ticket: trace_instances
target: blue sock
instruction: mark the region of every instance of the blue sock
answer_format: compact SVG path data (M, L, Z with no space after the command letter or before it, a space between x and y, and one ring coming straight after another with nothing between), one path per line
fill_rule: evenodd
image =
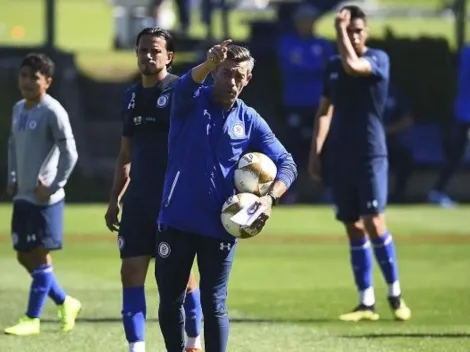
M373 260L372 251L370 247L370 243L367 237L365 237L359 240L350 240L350 246L351 262L353 270L354 277L356 285L359 291L362 291L368 288L372 287L372 270Z
M395 247L392 236L389 231L378 237L372 239L375 255L380 267L386 282L390 285L398 281L398 273L397 260L396 256Z
M52 270L52 266L47 264L39 266L32 271L32 281L30 289L28 305L26 315L31 318L39 318L42 312L44 305L52 284L54 276Z
M62 305L64 302L66 297L66 293L65 292L58 282L53 272L52 275L52 281L48 295L55 303L57 305Z
M202 312L200 296L200 292L199 288L197 288L191 292L187 292L184 303L185 317L185 330L188 337L196 337L201 334L202 322Z
M145 341L146 304L145 291L143 286L141 287L137 287L123 288L123 298L122 319L123 324L127 341L130 343L140 341Z

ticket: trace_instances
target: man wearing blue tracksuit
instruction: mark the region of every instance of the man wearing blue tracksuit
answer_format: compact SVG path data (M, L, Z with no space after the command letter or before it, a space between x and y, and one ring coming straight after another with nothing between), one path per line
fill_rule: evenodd
M239 158L248 151L258 151L265 154L273 160L279 171L269 194L259 199L268 209L250 226L255 233L261 231L271 212L271 208L288 189L297 176L296 166L291 156L275 136L264 119L253 109L247 106L238 96L251 79L254 60L246 48L231 44L229 39L209 49L206 61L185 74L176 85L173 97L169 138L169 155L165 179L163 201L158 222L160 230L157 235L157 246L155 275L160 296L159 321L167 352L184 352L184 317L183 304L188 277L196 254L200 277L201 300L204 318L205 352L223 352L227 350L229 326L226 304L228 282L236 247L236 239L226 232L220 220L221 208L226 199L236 193L233 180L233 175ZM210 72L215 80L213 86L202 86Z

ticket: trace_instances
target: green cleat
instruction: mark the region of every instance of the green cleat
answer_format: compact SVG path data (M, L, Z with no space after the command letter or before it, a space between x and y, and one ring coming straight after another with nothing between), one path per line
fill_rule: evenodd
M391 309L394 316L394 319L398 321L407 321L411 319L411 311L401 296L397 296L399 297L388 297L389 304Z
M11 327L4 329L4 333L9 335L22 336L26 336L35 335L40 333L40 322L39 318L30 318L26 316L21 318L17 324Z
M366 306L362 304L357 307L351 312L344 314L339 317L340 320L347 322L371 321L376 321L379 319L379 315L375 312L375 307L373 306Z
M62 332L68 332L72 331L75 326L76 319L80 313L82 305L77 299L67 296L63 304L58 306L59 312L58 310L58 315L61 320L62 324L61 328Z

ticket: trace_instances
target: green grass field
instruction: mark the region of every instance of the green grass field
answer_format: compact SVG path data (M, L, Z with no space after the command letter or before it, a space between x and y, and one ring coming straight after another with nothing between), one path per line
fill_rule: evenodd
M240 242L231 279L228 304L232 321L229 351L242 352L288 351L349 352L358 351L389 352L393 351L470 352L470 275L470 208L464 207L454 210L421 207L391 208L389 212L389 225L395 237L400 261L401 280L407 302L413 310L413 319L405 323L393 322L385 299L385 286L376 265L375 281L379 312L382 319L378 322L351 324L338 322L337 316L357 303L349 263L348 248L340 226L333 220L331 209L321 207L297 207L276 209L267 229L257 238ZM84 308L76 329L69 335L60 335L54 305L48 301L44 316L41 335L29 338L19 338L0 335L0 351L57 352L85 352L127 351L120 320L121 296L119 277L119 261L115 235L108 233L103 224L104 205L69 205L66 214L66 248L54 255L56 274L68 292L82 301ZM24 312L30 278L18 265L10 248L9 227L10 208L4 205L0 210L0 259L2 274L0 289L1 312L0 317L1 328L13 322ZM158 324L156 320L158 300L153 276L151 272L147 284L148 296L149 322L147 330L149 351L164 351Z

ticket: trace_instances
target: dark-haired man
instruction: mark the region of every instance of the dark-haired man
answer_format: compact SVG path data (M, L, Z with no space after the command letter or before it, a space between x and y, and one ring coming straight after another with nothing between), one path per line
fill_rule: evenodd
M167 145L170 120L170 109L173 90L178 78L168 72L174 57L174 45L172 36L165 30L150 27L142 30L138 35L136 41L136 54L142 81L127 89L123 109L123 128L120 151L117 159L109 204L105 217L107 227L112 231L118 231L118 245L122 261L121 270L121 278L123 289L122 319L130 352L145 352L146 299L144 286L150 260L155 251L156 239L156 219L158 215L161 201L168 150ZM197 351L201 349L200 336L202 316L199 289L192 275L187 288L185 304L186 314L186 329L188 337L186 351ZM119 205L122 196L124 201L121 222L118 221ZM189 272L186 281L190 277Z
M339 55L332 58L327 67L324 83L324 91L316 118L309 165L309 173L315 178L320 177L320 156L325 140L328 134L328 148L322 157L325 176L332 191L336 214L336 218L344 224L350 243L351 262L355 280L359 295L359 304L352 312L339 316L342 321L376 320L380 318L375 309L375 297L372 281L372 245L377 260L388 285L388 300L396 320L409 320L412 314L402 298L398 274L397 261L393 239L387 227L384 213L387 202L388 160L383 115L388 94L389 76L389 57L384 51L366 47L368 29L364 12L358 6L346 6L337 14L335 23Z
M13 196L12 239L19 263L31 274L32 280L26 314L17 324L4 330L6 334L24 336L40 333L40 318L47 295L58 305L63 332L70 332L75 327L75 320L81 309L81 302L67 295L58 283L53 271L50 251L61 249L63 244L64 188L76 164L78 157L74 137L67 112L59 102L47 94L54 72L54 62L47 56L40 53L33 53L26 56L21 63L19 74L19 87L23 99L14 105L8 151L8 175L7 194Z
M231 40L227 40L213 47L208 51L206 61L195 67L179 79L175 89L171 114L171 122L169 138L169 160L165 177L164 195L159 220L155 273L160 296L159 320L167 352L182 352L184 345L182 306L185 294L185 284L196 255L200 276L201 300L204 317L205 352L226 352L230 327L226 304L228 283L237 242L224 228L220 219L221 208L225 201L235 193L233 175L240 157L249 150L262 152L272 159L277 166L278 174L268 195L260 198L260 202L266 205L266 210L251 226L250 231L255 234L261 230L270 214L271 208L287 190L297 176L296 166L291 156L274 135L266 122L253 108L249 107L238 97L251 80L254 61L248 49L237 45L230 45ZM211 72L214 79L213 85L203 87L203 83Z

